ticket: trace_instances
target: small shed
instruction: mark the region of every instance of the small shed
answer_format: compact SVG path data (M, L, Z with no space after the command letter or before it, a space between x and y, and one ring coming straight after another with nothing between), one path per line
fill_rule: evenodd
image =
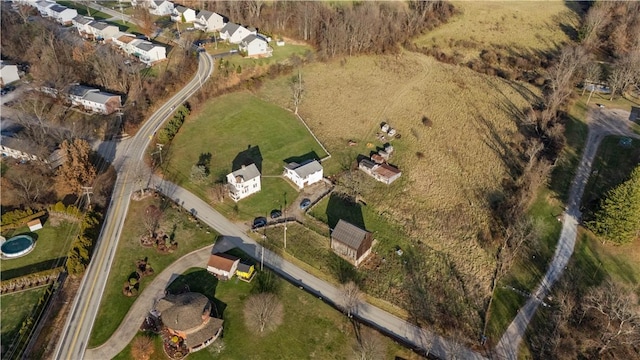
M331 234L331 249L338 255L356 266L360 265L367 257L371 253L371 249L373 241L372 237L372 233L362 229L341 219L340 219Z
M382 131L386 133L388 132L390 128L389 124L385 123L384 122L381 126L381 131Z
M396 129L392 128L389 128L388 133L389 136L393 136L397 133Z
M390 156L394 151L394 149L392 145L387 145L386 147L385 145L384 151L386 151Z
M40 219L35 219L33 220L28 222L27 225L28 226L30 231L33 232L42 229L42 227L43 227L41 222Z
M383 150L379 150L378 153L384 160L388 160L390 155L389 153Z

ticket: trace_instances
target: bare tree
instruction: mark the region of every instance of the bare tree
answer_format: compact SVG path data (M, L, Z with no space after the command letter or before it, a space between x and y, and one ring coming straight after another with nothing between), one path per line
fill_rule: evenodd
M347 317L352 318L352 312L356 312L358 307L362 299L362 295L360 290L357 284L352 281L341 285L339 289L340 293L340 301L339 306L347 315Z
M292 96L294 108L294 112L297 116L298 112L298 108L303 98L304 88L304 84L301 76L301 72L298 70L298 75L293 77L291 81Z
M354 359L359 360L371 360L386 359L386 347L382 340L380 335L375 332L375 331L365 327L360 332L360 334L357 338L354 348Z
M638 296L632 292L617 285L609 281L602 286L594 289L587 294L584 299L584 304L585 312L593 315L599 326L600 342L598 353L600 355L618 346L625 345L636 347L640 345L640 310L638 307Z
M80 139L76 139L71 142L66 140L61 145L61 151L67 160L58 168L55 181L58 194L80 194L82 186L92 185L96 176L96 170L90 160L91 146L84 140Z
M154 205L149 205L145 210L143 214L142 219L143 224L151 237L153 237L160 223L163 214L162 210Z
M633 86L637 87L640 82L640 49L637 50L629 53L615 63L613 69L608 78L609 84L611 88L611 96L610 100L613 100L617 92L624 96L625 92L631 87Z
M152 17L147 8L143 7L137 7L134 12L134 17L140 21L139 25L140 30L149 40L155 29L155 25Z
M16 192L21 201L22 204L27 207L33 207L34 203L46 197L50 191L51 187L50 182L42 171L42 166L29 164L18 167L14 167L11 171L7 173L6 177L11 183L17 191Z
M590 61L586 66L584 70L583 79L583 88L582 95L584 95L588 83L594 85L598 83L602 74L601 68L600 64L594 61ZM593 86L592 91L596 88Z
M276 295L271 293L261 293L252 296L246 300L244 312L245 318L245 322L248 328L256 330L260 333L273 330L282 323L284 314L283 305Z
M217 183L207 189L207 194L210 201L214 203L219 203L223 202L225 198L228 191L224 184L220 183Z
M595 49L599 44L599 37L601 30L605 27L609 20L610 14L610 8L606 2L594 4L589 10L583 22L581 30L582 44L589 49Z
M154 347L153 340L148 336L143 335L135 338L132 343L131 347L131 351L132 355L135 360L149 360L154 351Z

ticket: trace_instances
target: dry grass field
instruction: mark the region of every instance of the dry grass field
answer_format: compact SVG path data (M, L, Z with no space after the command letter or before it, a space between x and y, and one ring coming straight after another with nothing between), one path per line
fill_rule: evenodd
M501 159L516 131L514 110L526 108L529 97L536 96L536 89L479 74L465 68L442 64L427 56L405 51L401 56L353 57L340 61L306 66L301 70L305 87L305 96L299 112L334 157L325 164L326 173L336 172L354 159L358 153L368 154L371 149L366 144L383 145L376 137L381 122L386 121L403 136L390 141L397 151L389 162L399 166L403 173L401 180L389 186L377 186L365 195L365 200L380 213L403 226L411 237L449 255L470 290L481 296L488 295L493 258L480 245L481 234L486 233L489 216L488 199L500 191L500 183L509 171ZM264 85L260 93L261 97L287 107L291 107L289 79L282 78ZM432 127L423 126L422 117L427 116L433 123ZM351 148L347 143L350 139L359 143Z
M566 2L557 0L547 1L535 0L531 1L452 1L453 5L462 13L453 17L449 22L415 40L416 45L429 47L436 46L451 55L456 52L464 56L465 62L479 57L481 50L504 46L521 54L549 51L570 40L571 29L579 19L575 12L566 6Z

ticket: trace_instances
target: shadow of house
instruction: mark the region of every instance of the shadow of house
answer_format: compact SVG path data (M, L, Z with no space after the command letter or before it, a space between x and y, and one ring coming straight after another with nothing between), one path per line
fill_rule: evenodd
M259 171L262 175L262 168L263 158L259 146L254 146L248 145L247 149L241 152L236 155L232 162L232 172L240 169L244 166L255 164Z
M320 158L315 151L312 151L305 154L298 156L294 156L287 158L283 160L286 164L292 163L296 163L301 164L307 161L318 160L319 162Z
M327 220L329 228L332 229L336 226L340 219L342 219L358 227L365 228L365 224L362 209L362 205L358 203L354 203L337 194L335 192L330 195L326 211Z

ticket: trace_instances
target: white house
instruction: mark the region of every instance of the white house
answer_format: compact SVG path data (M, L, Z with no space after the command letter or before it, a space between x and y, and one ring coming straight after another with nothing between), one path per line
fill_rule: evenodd
M310 160L302 163L303 164L291 163L285 166L283 175L297 185L299 189L301 189L308 185L321 181L323 177L323 166L316 160Z
M19 80L19 75L17 65L13 65L5 63L4 61L0 60L0 87L5 85Z
M94 21L94 18L80 15L78 15L72 19L72 23L76 28L81 36L86 37L87 34L90 34L90 31L89 24Z
M153 0L148 2L148 6L149 12L154 15L160 16L171 15L174 9L174 5L172 2L165 0Z
M36 1L35 6L40 13L42 17L48 17L49 15L48 8L52 7L52 6L56 5L56 3L52 1L47 1L44 0L40 1Z
M273 49L268 46L268 42L260 36L252 34L244 38L239 45L239 50L249 57L268 57L272 56Z
M77 10L68 8L64 6L58 5L56 5L49 7L48 10L49 15L62 25L70 25L75 17L78 16Z
M171 20L175 22L180 22L191 23L196 20L196 13L193 9L182 6L176 6L173 11L171 16Z
M207 271L215 275L218 279L223 280L228 280L232 278L236 271L240 261L240 259L230 255L217 253L211 255L209 260L207 264Z
M134 47L134 51L132 54L140 59L140 61L148 65L151 65L156 62L166 59L166 48L163 46L139 39L137 39L131 43Z
M240 44L244 38L252 34L257 34L256 30L252 31L240 25L230 22L228 22L220 31L220 38L229 42L233 44Z
M219 31L221 29L225 26L226 20L224 17L216 13L204 10L201 10L198 14L194 23L194 28L207 32Z
M119 33L119 29L117 26L111 25L105 22L98 21L94 21L88 24L88 28L91 35L93 35L94 39L99 40L110 40Z
M261 190L261 175L255 164L251 164L251 165L243 167L227 175L227 179L230 197L236 202L253 194Z
M82 107L90 111L107 115L113 113L121 107L121 96L101 91L98 89L80 85L74 85L70 87L68 94L69 99L73 105Z
M41 159L38 156L31 153L35 145L25 140L4 136L0 136L0 153L2 157L9 157L20 160L30 161L32 160L37 161Z

